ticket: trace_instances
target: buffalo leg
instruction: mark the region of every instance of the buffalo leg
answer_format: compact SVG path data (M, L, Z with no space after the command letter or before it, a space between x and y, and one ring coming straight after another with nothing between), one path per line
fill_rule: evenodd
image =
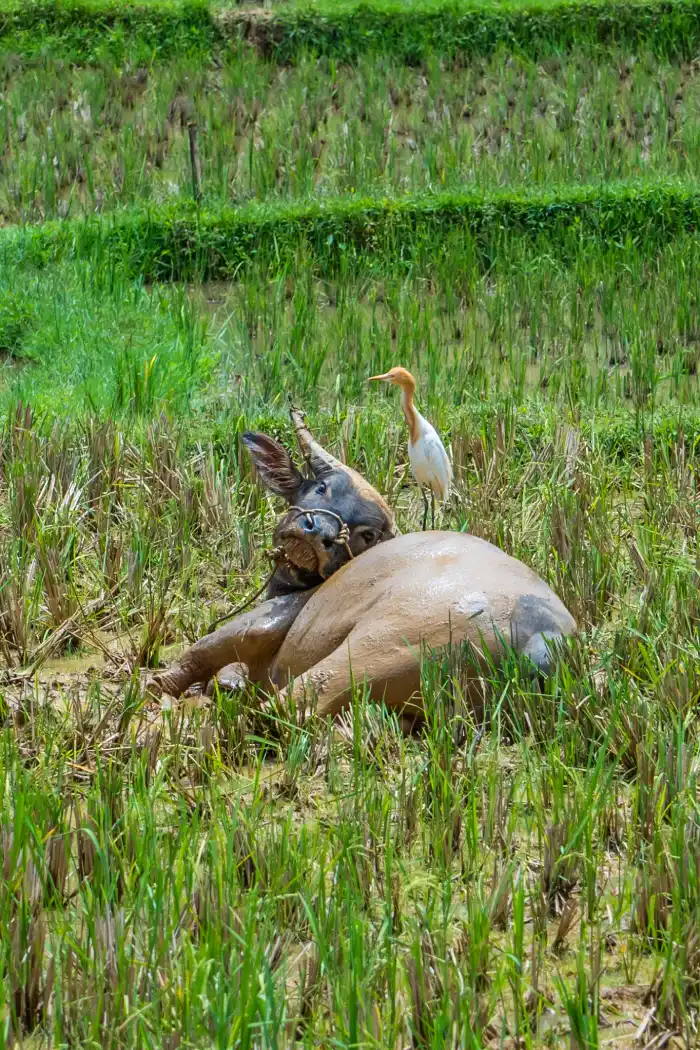
M175 664L154 676L149 683L150 690L178 697L193 684L208 681L221 669L232 662L245 664L249 670L251 679L258 680L265 676L270 663L295 619L314 591L308 590L269 599L251 611L241 614L211 634L203 637L187 650Z
M414 652L404 643L377 652L376 633L357 626L342 644L324 659L295 679L290 691L295 700L302 700L309 690L318 699L316 713L321 717L338 714L348 702L351 696L353 683L368 682L372 698L409 714L418 714L422 709L421 699L407 700L420 692L420 667Z

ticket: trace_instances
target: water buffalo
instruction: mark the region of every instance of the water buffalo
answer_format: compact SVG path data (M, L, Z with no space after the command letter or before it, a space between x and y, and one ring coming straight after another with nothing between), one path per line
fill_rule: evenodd
M488 649L495 662L503 656L504 642L529 656L537 669L546 674L550 668L553 643L575 632L575 622L558 597L532 570L483 539L457 532L437 531L397 535L389 506L362 476L333 457L312 438L300 414L293 411L294 427L312 477L305 480L282 445L264 434L248 434L243 438L262 483L290 504L274 533L280 564L269 584L267 600L196 643L173 666L153 677L152 689L177 697L193 684L207 681L236 663L251 680L282 689L293 679L293 695L301 697L309 687L317 697L320 716L337 713L350 697L352 681L368 683L372 697L410 714L421 713L420 660L423 645L436 649L450 642L470 641L478 652Z

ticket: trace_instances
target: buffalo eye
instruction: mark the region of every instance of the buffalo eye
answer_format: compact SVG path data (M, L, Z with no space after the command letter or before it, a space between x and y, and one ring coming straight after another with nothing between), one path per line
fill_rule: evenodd
M327 491L327 487L325 482L320 482L316 487L316 494L320 495L324 495Z
M366 544L370 545L375 542L376 536L374 530L364 530L362 534L362 538Z

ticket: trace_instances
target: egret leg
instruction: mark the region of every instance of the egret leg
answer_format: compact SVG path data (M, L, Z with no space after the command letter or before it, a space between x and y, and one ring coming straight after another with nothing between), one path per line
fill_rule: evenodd
M435 527L435 496L433 491L431 489L431 527L434 531Z
M427 526L428 509L429 511L427 496L424 488L421 488L421 492L423 500L424 508L424 513L423 517L422 530L425 531Z

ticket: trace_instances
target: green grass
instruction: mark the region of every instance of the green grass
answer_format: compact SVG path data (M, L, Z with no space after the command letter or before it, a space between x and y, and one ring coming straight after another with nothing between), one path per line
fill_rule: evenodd
M696 231L700 217L700 195L694 183L616 183L608 187L564 187L543 193L447 194L371 199L351 198L278 205L251 205L238 209L208 210L193 206L127 210L108 217L8 229L0 242L6 262L14 260L40 267L57 260L85 260L99 268L110 264L144 280L213 279L232 278L259 264L271 273L284 274L289 266L302 257L318 272L338 273L363 264L366 257L409 270L414 264L449 267L454 256L467 266L488 270L500 257L534 250L547 251L567 265L578 256L625 253L645 258L680 235Z
M175 3L170 0L149 0L145 3L95 0L42 0L17 3L11 1L0 4L0 42L3 53L38 58L51 56L65 61L94 62L108 57L113 61L167 59L176 55L197 54L202 58L210 57L213 48L222 43L222 38L213 21L210 6L198 0L185 0Z
M74 62L90 62L108 55L121 59L148 56L164 59L193 50L212 53L243 41L280 62L295 61L308 51L348 62L365 53L390 54L397 60L415 63L434 53L448 58L488 55L504 46L535 56L582 46L595 53L611 45L635 50L645 46L665 56L692 58L697 49L700 21L695 0L647 0L606 4L599 1L572 4L569 0L547 0L537 3L502 3L478 2L472 3L374 2L275 4L271 9L238 9L236 4L212 5L202 1L123 3L113 0L40 0L24 4L5 2L0 9L0 33L5 49L28 55L55 55Z
M218 69L191 57L163 65L121 68L110 62L84 69L5 56L0 62L4 91L0 123L0 216L9 223L73 217L146 202L155 206L180 202L192 195L187 121L198 121L203 191L209 207L315 197L421 194L428 192L491 192L505 187L546 189L564 183L604 184L611 180L668 177L696 180L700 174L697 112L700 100L697 66L661 62L645 51L633 61L620 50L598 61L580 52L541 63L502 54L458 69L443 68L435 58L418 71L389 60L365 58L351 69L320 59L280 70L275 64L247 55L228 57Z
M538 4L478 2L474 4L448 3L411 4L408 8L396 0L385 3L347 2L337 5L326 1L282 7L269 18L232 17L227 23L236 31L242 23L247 36L257 48L281 61L294 61L306 51L327 55L341 61L355 61L363 53L386 54L410 63L420 62L435 52L449 59L485 56L503 47L535 57L582 47L596 54L608 47L624 47L628 52L647 47L662 56L690 59L697 49L698 7L690 0L674 0L670 3L591 3L549 0Z
M125 267L92 260L31 268L27 263L8 263L0 277L0 348L4 356L0 404L27 401L53 414L67 404L78 417L87 410L154 416L162 409L197 416L231 384L237 413L256 414L287 390L313 408L337 400L367 400L366 376L384 370L397 355L424 373L422 389L430 411L449 434L454 413L484 397L507 398L524 408L541 400L562 406L590 405L592 415L646 414L673 403L692 407L696 398L700 337L696 315L700 292L700 242L689 234L646 256L636 243L617 248L592 239L582 241L567 264L517 237L502 242L503 250L486 272L468 242L446 241L443 254L419 253L409 266L377 254L372 269L358 261L340 268L333 278L316 270L302 252L281 270L277 261L251 263L244 280L187 287L131 281ZM130 386L148 364L148 398L134 405Z
M700 635L700 389L700 269L697 69L679 58L697 49L694 5L570 6L474 6L467 22L431 2L365 6L279 4L283 35L271 23L256 41L271 57L221 47L232 28L193 4L0 5L5 15L0 80L0 440L0 1047L205 1048L615 1049L695 1050L700 1022ZM426 653L422 685L428 723L412 739L359 687L340 725L323 725L278 700L265 710L255 689L155 707L143 680L261 586L280 505L256 484L240 435L259 428L293 445L285 395L304 407L315 435L386 494L402 531L419 528L423 502L408 473L405 426L395 392L366 383L367 377L401 362L416 373L419 404L452 452L456 484L439 524L481 535L532 566L574 613L581 630L567 661L540 693L513 660L484 674L487 722L480 726L465 699L466 652ZM204 200L192 204L186 123L199 121ZM468 46L493 56L444 62L425 48L453 50L478 23L485 31ZM336 59L370 44L373 51L347 66Z
M655 1006L658 1030L691 1032L698 1014L697 713L700 686L696 467L700 448L694 308L700 288L700 247L689 235L659 252L586 250L569 267L533 249L502 255L487 274L457 254L405 268L380 259L329 281L301 259L283 275L260 264L240 284L147 288L108 264L8 265L0 276L0 340L3 344L0 642L7 663L0 751L4 864L0 887L0 959L4 1028L35 1045L168 1046L417 1045L481 1046L509 1033L532 1041L594 1038L598 1025L620 1038ZM254 693L160 714L144 703L137 668L159 661L258 586L278 507L256 487L237 435L251 425L291 438L283 392L304 403L317 434L389 495L403 530L418 526L421 497L405 479L406 435L395 398L368 388L365 377L399 360L416 369L422 407L451 444L457 482L443 524L481 534L524 560L549 580L577 617L583 634L566 669L540 695L510 667L490 675L491 721L481 736L460 696L464 666L457 653L425 663L426 730L405 741L391 717L359 696L341 734L280 708L263 718ZM14 677L68 618L73 625L51 661L28 682Z

